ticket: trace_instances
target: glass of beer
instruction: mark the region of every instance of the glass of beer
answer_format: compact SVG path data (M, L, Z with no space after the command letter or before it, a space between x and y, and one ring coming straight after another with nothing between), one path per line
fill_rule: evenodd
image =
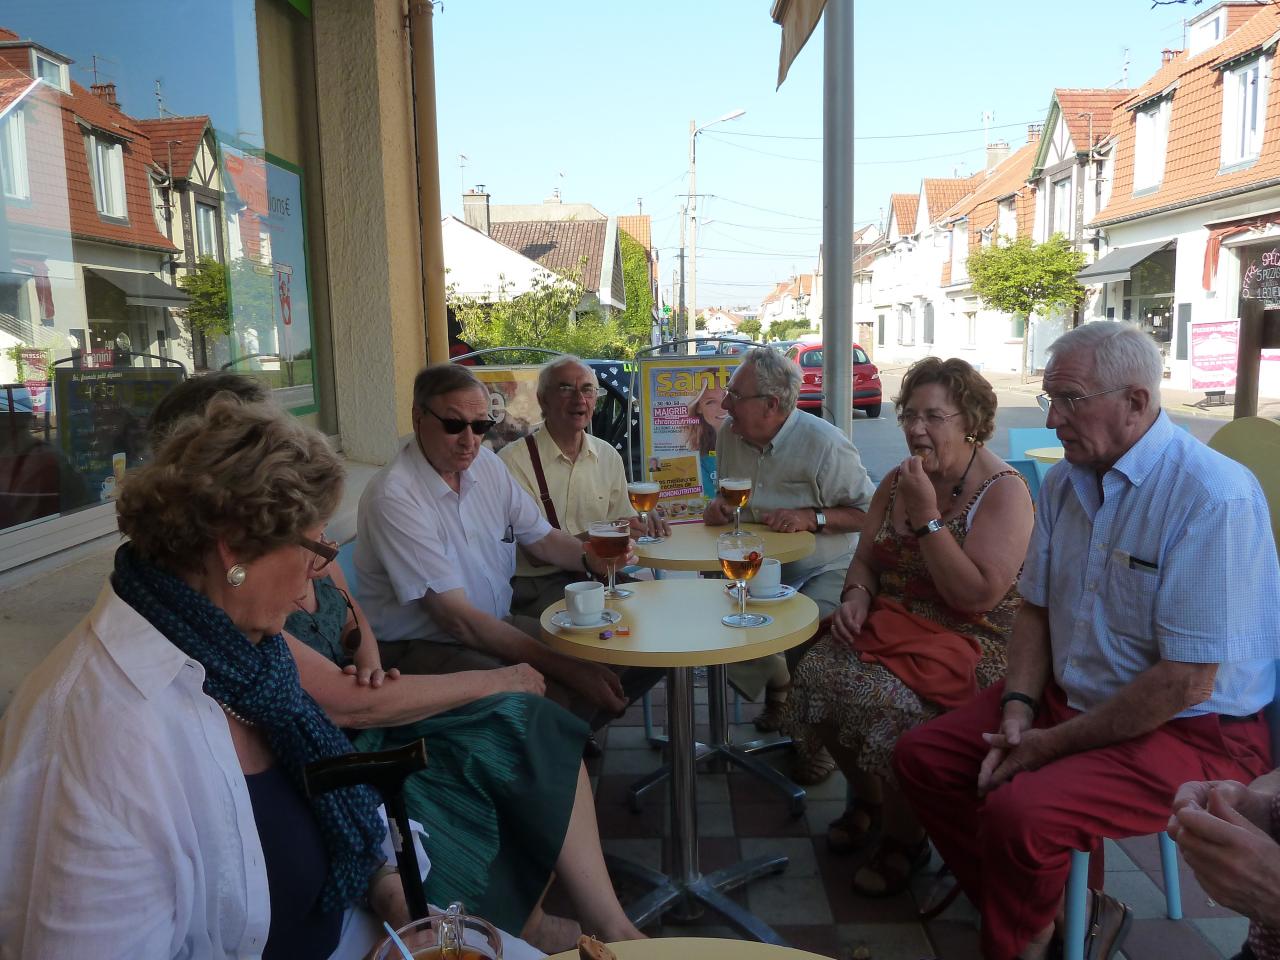
M617 588L615 581L617 562L626 555L630 536L630 524L624 520L592 522L589 527L589 538L593 549L597 556L606 561L608 568L608 585L605 592L605 598L616 600L631 596L633 591Z
M722 478L719 483L721 496L729 506L734 507L734 534L740 533L740 516L742 508L747 504L752 488L752 480L748 478Z
M727 578L737 581L739 613L722 617L722 623L732 627L758 627L771 622L771 618L746 612L747 581L756 575L764 558L764 543L761 537L747 533L725 533L718 538L717 547L722 570Z
M395 931L414 960L502 960L502 944L500 932L485 920L464 913L461 904L454 903L445 913L415 921ZM400 960L405 955L392 939L386 938L374 955L374 960Z
M642 482L638 481L629 483L627 487L630 503L640 516L642 530L647 531L649 513L655 509L659 497L660 487L657 482ZM663 542L663 538L651 536L645 532L635 540L639 544L654 544Z

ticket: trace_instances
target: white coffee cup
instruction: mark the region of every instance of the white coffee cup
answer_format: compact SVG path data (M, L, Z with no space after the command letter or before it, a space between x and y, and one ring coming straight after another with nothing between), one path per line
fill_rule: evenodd
M571 621L574 625L583 626L598 624L602 621L605 607L604 587L600 582L584 581L567 584L565 591L565 605Z
M775 597L781 592L781 562L775 558L766 558L762 560L761 565L755 577L748 581L748 592L750 596L765 599Z

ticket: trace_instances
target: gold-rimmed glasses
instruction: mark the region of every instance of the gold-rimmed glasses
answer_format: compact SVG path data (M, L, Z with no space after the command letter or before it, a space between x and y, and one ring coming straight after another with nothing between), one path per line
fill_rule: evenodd
M313 540L309 538L300 536L297 542L314 555L310 560L309 568L312 573L321 573L337 558L339 551L338 545L322 535L320 541Z

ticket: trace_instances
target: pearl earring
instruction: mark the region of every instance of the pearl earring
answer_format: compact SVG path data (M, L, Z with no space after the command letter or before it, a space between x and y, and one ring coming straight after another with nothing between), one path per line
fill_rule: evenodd
M247 577L247 571L243 565L237 563L230 568L226 574L226 581L233 587L239 587L244 583Z

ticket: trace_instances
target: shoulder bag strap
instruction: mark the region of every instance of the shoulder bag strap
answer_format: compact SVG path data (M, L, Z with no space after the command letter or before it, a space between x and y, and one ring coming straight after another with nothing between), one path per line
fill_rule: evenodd
M546 518L553 528L560 529L557 514L548 487L536 442L532 434L527 434L524 438L530 455L531 463L539 489L540 499L545 511Z

